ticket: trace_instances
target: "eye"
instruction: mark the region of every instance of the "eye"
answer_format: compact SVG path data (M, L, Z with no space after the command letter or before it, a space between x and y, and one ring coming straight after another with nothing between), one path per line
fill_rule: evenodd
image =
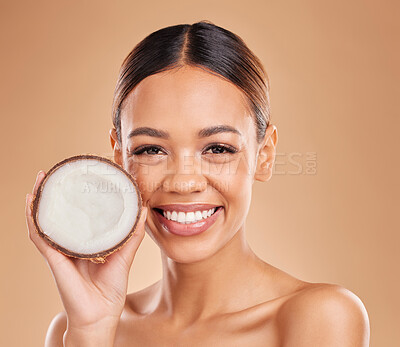
M141 155L144 153L148 155L155 155L162 154L157 152L162 151L161 147L152 145L153 146L146 145L148 146L141 146L130 152L131 155Z
M212 153L209 154L232 154L237 152L237 151L234 147L226 145L218 144L211 144L213 145L209 145L206 149L206 151L211 150Z

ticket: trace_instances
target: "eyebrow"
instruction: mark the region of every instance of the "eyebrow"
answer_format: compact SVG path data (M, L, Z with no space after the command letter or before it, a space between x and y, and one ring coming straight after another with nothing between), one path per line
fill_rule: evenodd
M212 126L201 129L198 133L198 137L201 138L208 137L220 133L227 132L236 134L240 136L242 135L239 130L231 126L227 125L218 125L216 126ZM127 139L131 138L135 136L144 135L160 138L167 139L170 137L168 132L161 130L149 127L139 127L129 132Z
M216 134L224 132L230 132L236 134L240 136L242 135L240 132L240 131L233 127L228 125L219 125L215 126L211 126L206 128L201 129L198 134L199 137L201 138L210 136Z
M129 133L127 139L131 138L135 136L144 135L161 138L169 138L169 134L167 132L153 128L147 127L138 127Z

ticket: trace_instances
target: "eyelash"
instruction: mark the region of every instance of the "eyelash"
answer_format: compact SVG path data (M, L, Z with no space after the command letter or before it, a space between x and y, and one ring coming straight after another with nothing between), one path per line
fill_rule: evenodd
M237 152L237 151L238 150L231 146L219 144L214 144L207 146L206 149L207 150L214 148L220 148L226 151L226 153L210 153L213 154L233 154ZM140 155L144 154L147 150L156 148L158 150L162 150L161 147L154 145L146 145L137 148L130 153L132 155ZM153 154L147 154L150 155L155 155Z

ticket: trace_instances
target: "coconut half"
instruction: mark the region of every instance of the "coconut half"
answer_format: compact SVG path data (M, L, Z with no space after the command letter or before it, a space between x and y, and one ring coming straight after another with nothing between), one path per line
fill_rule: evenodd
M77 258L86 259L96 263L104 263L107 256L118 250L127 242L134 232L140 217L142 206L142 201L137 183L130 174L117 164L108 159L93 155L77 155L63 160L52 167L40 184L32 204L33 221L40 236L46 240L50 245L65 255Z

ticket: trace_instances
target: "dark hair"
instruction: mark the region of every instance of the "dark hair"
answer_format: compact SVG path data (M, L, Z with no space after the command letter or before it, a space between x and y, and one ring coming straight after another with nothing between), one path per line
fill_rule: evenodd
M250 109L254 117L258 143L262 142L265 132L270 120L269 89L269 80L261 62L247 46L241 38L233 33L208 21L204 20L193 24L183 24L166 27L153 32L136 45L124 60L121 66L118 81L115 89L112 110L113 123L116 130L119 143L121 143L121 122L120 115L124 100L131 91L144 79L149 76L157 73L186 65L202 67L224 78L233 83L243 91L246 96Z

